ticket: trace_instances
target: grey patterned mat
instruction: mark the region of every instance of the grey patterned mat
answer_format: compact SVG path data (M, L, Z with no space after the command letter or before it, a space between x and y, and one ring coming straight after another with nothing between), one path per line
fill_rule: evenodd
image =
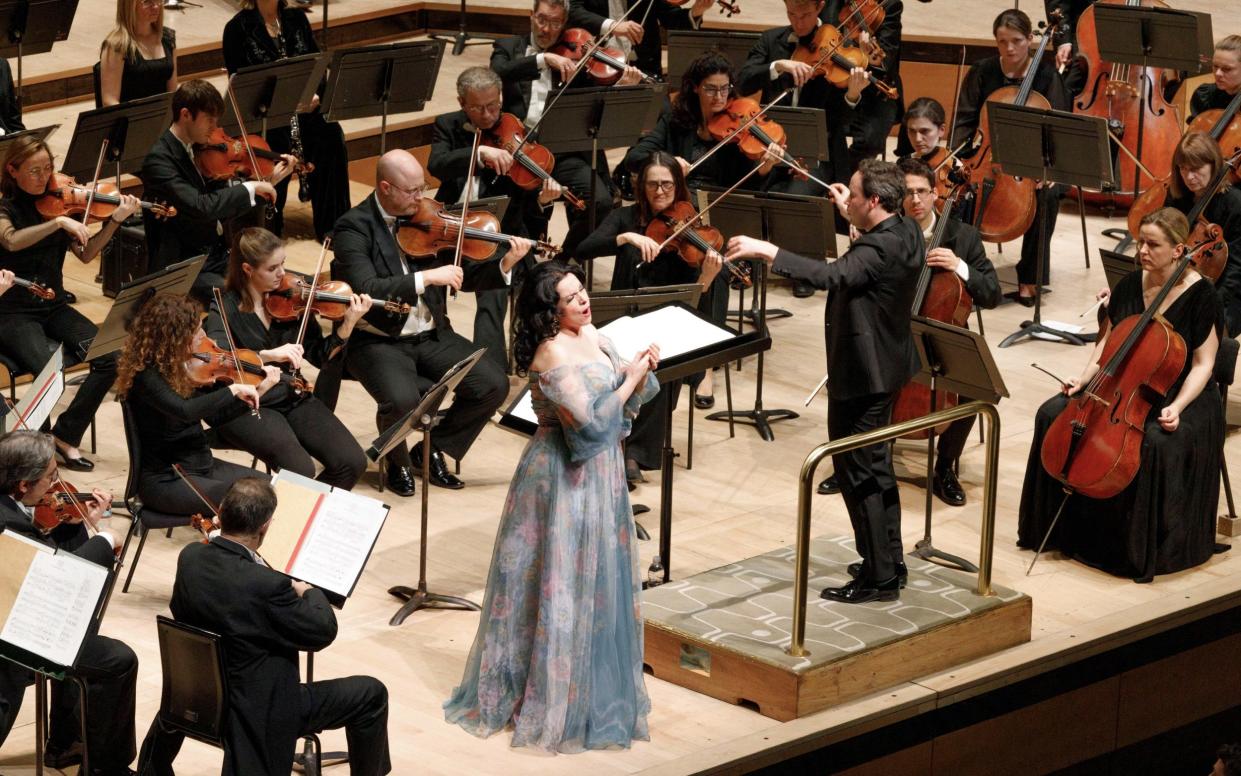
M845 567L858 559L850 537L812 539L805 645L811 656L797 659L784 653L791 640L792 586L795 552L790 546L644 591L643 616L654 624L798 673L889 642L895 641L1025 597L1022 593L994 585L994 596L980 597L973 592L977 576L955 571L906 555L910 580L899 601L858 605L830 603L817 597L821 588L842 586L849 580Z

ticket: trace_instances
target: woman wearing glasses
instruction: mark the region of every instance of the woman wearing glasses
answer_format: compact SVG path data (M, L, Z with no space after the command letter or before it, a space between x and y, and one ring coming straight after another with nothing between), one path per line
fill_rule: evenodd
M100 55L99 72L101 105L108 106L174 91L176 87L175 31L163 25L163 0L118 0L115 27L102 43Z

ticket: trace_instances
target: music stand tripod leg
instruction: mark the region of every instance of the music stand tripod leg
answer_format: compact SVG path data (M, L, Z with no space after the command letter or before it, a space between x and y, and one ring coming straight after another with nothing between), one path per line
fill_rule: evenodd
M928 430L926 480L924 537L917 542L912 554L918 558L974 574L978 571L977 566L962 558L936 549L932 544L933 486L935 456L936 428L932 427ZM935 383L938 369L932 371L930 394L930 411L936 411L937 389Z
M446 41L452 41L453 45L451 51L452 55L457 56L461 55L467 46L494 43L492 39L473 36L469 35L466 22L467 18L466 0L461 0L460 4L458 32L452 37L439 33L432 34L428 36L431 40Z

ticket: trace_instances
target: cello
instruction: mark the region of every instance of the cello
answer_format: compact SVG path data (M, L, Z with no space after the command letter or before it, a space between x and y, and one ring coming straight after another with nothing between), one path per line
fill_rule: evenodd
M1189 123L1187 131L1204 131L1218 143L1222 154L1226 157L1233 155L1241 145L1241 116L1237 115L1241 107L1241 91L1237 92L1226 108L1206 110L1194 117ZM1234 167L1229 180L1234 184L1241 183L1241 175Z

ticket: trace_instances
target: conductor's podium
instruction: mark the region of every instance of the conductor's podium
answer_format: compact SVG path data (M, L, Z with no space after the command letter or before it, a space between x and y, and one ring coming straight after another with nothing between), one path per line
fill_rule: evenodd
M846 565L857 560L850 538L815 538L811 544L809 599L805 639L806 657L789 656L795 550L790 546L644 591L645 663L656 677L731 703L750 706L769 717L786 722L1031 640L1032 601L1026 594L996 586L991 597L974 593L975 577L906 555L910 579L898 602L859 604L830 603L817 597L820 589L848 583Z

